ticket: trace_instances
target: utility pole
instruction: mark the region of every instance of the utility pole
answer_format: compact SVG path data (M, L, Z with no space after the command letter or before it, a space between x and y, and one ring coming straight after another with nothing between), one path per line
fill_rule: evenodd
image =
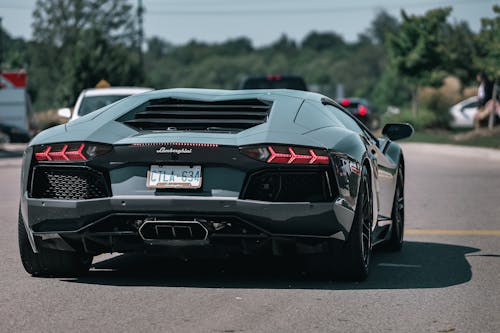
M493 85L493 90L491 102L492 102L491 108L488 121L488 128L491 132L493 130L494 126L496 112L498 105L497 95L498 93L498 84L497 86L498 80L497 82L496 76Z
M144 9L142 0L138 0L137 12L138 28L138 47L139 61L141 81L145 80L144 79L144 63L143 50L142 50L144 34L143 27L143 17ZM141 84L143 83L142 81Z

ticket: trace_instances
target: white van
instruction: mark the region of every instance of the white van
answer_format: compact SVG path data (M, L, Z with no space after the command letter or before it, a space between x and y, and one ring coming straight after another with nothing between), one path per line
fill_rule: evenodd
M0 73L0 125L4 134L10 137L10 141L14 142L21 133L23 137L27 135L31 132L32 128L30 120L32 115L31 101L26 91L26 74L23 70L19 72L4 72Z

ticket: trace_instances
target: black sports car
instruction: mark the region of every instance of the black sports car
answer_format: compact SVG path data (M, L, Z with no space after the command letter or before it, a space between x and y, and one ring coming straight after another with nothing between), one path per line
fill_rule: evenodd
M264 253L283 254L306 254L329 273L340 272L349 278L360 280L367 276L373 245L383 242L396 251L402 247L404 220L404 161L401 149L393 140L411 135L412 127L404 124L385 125L383 138L377 138L347 111L332 100L320 94L288 90L256 90L234 91L191 89L171 89L135 95L76 120L44 131L34 138L25 152L22 170L22 192L19 219L19 240L22 262L27 272L37 276L73 276L88 271L93 256L106 252L147 252L189 256Z

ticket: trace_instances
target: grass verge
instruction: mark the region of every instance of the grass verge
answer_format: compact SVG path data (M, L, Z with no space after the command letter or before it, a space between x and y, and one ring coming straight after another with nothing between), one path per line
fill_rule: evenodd
M440 130L422 130L415 132L413 136L408 139L401 141L404 142L419 142L430 143L451 144L468 146L472 146L492 148L500 149L500 129L498 128L493 131L483 130L471 132L463 132Z

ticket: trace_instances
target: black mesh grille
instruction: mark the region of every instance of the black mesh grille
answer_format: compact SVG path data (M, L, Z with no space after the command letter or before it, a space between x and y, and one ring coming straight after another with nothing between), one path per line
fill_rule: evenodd
M263 201L280 202L324 202L332 199L331 187L327 171L317 170L319 171L266 171L255 173L249 177L242 198L247 199Z
M270 102L264 102L256 99L238 100L229 100L213 102L208 102L188 100L182 100L170 98L162 99L152 100L132 112L121 119L124 123L140 130L226 130L237 131L246 129L266 122L272 105Z
M34 169L32 180L31 197L36 198L44 198L68 200L75 200L90 199L108 197L110 194L103 175L95 170L85 167L43 167L39 166Z

